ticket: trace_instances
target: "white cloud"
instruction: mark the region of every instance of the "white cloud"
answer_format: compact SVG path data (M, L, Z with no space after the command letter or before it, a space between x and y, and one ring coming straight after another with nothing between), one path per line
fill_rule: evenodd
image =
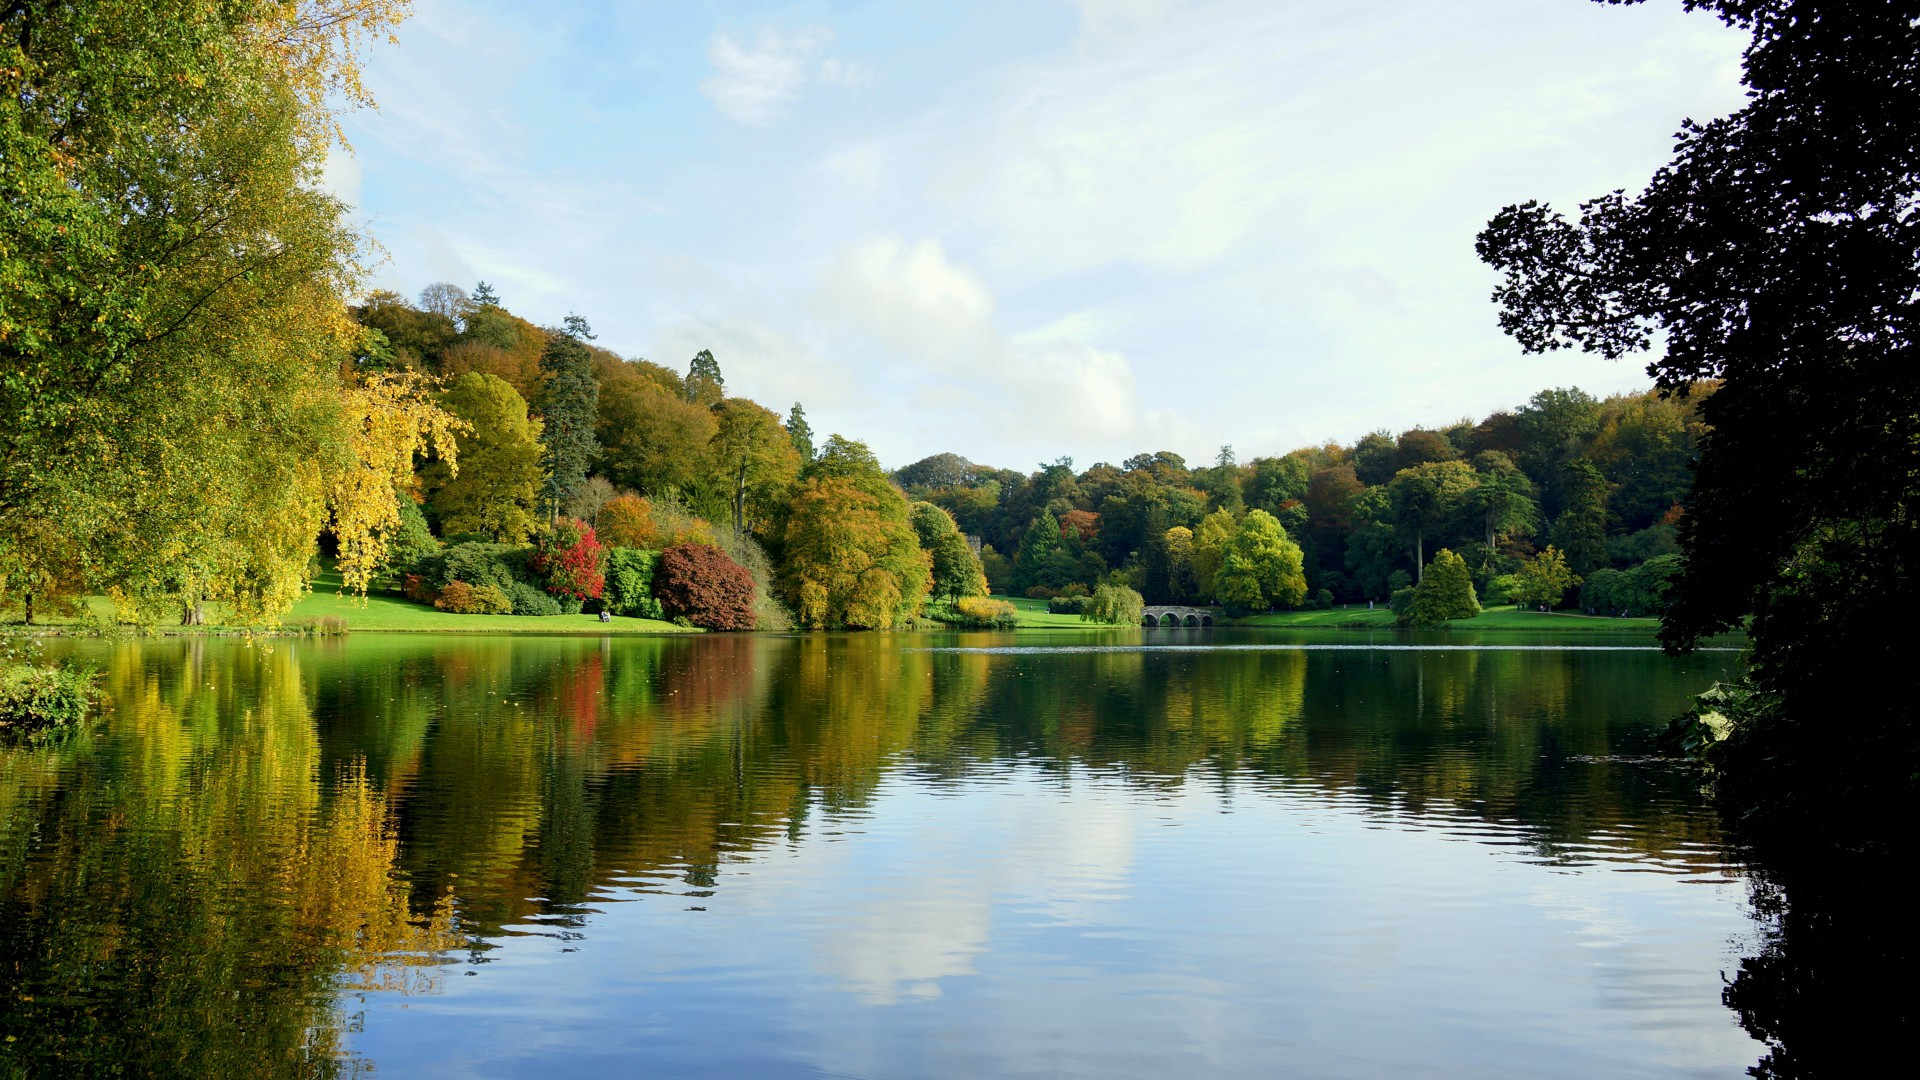
M825 84L853 90L867 89L878 81L878 71L870 66L858 62L829 58L820 63L818 78Z
M927 437L951 440L993 440L1033 446L1036 431L1051 439L1096 440L1100 452L1166 421L1142 412L1133 370L1125 355L1087 340L1097 322L1073 315L1042 327L1009 335L996 326L994 294L974 269L950 259L940 242L881 235L847 246L826 266L815 301L824 322L839 334L885 354Z
M830 59L816 66L813 57L833 39L831 31L823 27L809 27L789 36L769 28L762 28L752 46L724 32L714 34L709 47L709 58L715 74L700 84L700 89L726 117L744 125L763 126L783 117L810 77L817 77L831 84L855 88L872 84L872 73L861 66Z
M745 8L725 33L696 13L638 47L602 14L543 15L506 4L424 0L393 55L370 74L384 111L350 118L364 183L346 161L327 170L330 191L358 191L375 233L394 253L378 280L410 293L436 277L492 280L516 310L542 322L581 310L613 347L684 363L688 345L714 348L735 387L778 406L799 396L811 415L899 462L944 449L1011 466L1070 453L1082 462L1160 447L1207 458L1224 441L1247 455L1513 405L1542 386L1578 383L1600 393L1646 385L1637 364L1604 365L1582 356L1526 357L1497 330L1472 235L1501 204L1539 196L1559 203L1640 181L1668 155L1675 123L1738 105L1739 33L1664 5L1617 8L1500 0L1458 9L1405 0L1356 7L1294 0L1072 0L1079 22L1026 19L1018 32L928 42L927 15L888 7L845 16L860 61L824 26L773 28L785 9ZM854 92L879 80L883 63L887 90L844 110L807 109L812 94ZM708 103L733 124L790 126L780 137L743 139L711 121ZM990 3L976 18L1018 22Z

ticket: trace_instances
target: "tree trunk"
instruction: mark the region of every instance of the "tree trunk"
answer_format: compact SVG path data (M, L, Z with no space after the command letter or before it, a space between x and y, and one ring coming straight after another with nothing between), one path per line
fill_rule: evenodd
M736 535L743 534L744 499L747 482L748 465L743 457L737 474L736 489L733 502L733 524Z
M34 614L34 595L30 592L24 594L23 625L32 625Z
M186 626L200 626L205 624L204 604L200 601L196 600L191 602L183 602L181 625Z
M1416 534L1416 583L1423 581L1424 569L1424 534L1421 532Z

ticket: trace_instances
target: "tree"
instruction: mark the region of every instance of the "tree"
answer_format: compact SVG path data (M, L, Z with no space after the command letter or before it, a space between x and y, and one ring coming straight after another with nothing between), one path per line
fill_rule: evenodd
M618 494L618 490L602 476L591 476L575 493L564 509L566 515L583 520L597 528L602 510Z
M1042 511L1023 534L1014 559L1017 586L1026 587L1039 583L1046 563L1061 550L1061 534L1058 522L1051 513Z
M588 470L600 451L595 429L598 418L598 384L594 377L591 355L579 337L571 330L550 335L540 361L544 383L541 400L544 481L541 494L544 511L551 518L557 518L561 508L585 481Z
M1530 534L1537 526L1537 507L1528 494L1531 484L1505 453L1488 450L1476 455L1473 461L1476 477L1475 485L1463 495L1462 507L1476 520L1483 531L1485 550L1491 555L1502 541L1512 536Z
M886 493L877 492L856 476L817 475L804 482L794 501L784 534L785 561L781 578L787 601L802 624L811 627L892 628L917 615L927 595L931 578L930 559L921 549L904 498L886 482L876 463L872 468Z
M329 517L329 499L359 494L353 410L365 401L342 373L367 338L345 313L360 249L338 203L313 182L339 131L334 105L366 102L358 76L359 47L397 21L400 5L383 2L237 6L207 0L167 5L7 4L0 14L0 324L0 557L15 567L54 567L60 551L84 568L88 585L154 601L205 585L235 605L233 617L260 621L288 608L302 591L312 539ZM388 480L376 499L343 504L345 530L359 553L375 551L361 525L387 525L394 503Z
M1564 505L1567 462L1581 455L1600 423L1600 405L1589 393L1575 387L1544 390L1537 393L1516 413L1515 421L1523 440L1523 450L1517 461L1539 485L1545 510L1549 517L1557 517Z
M594 370L599 381L597 436L602 446L599 470L618 486L653 496L689 492L699 483L707 449L719 427L712 409L684 400L681 394L653 374L652 365L596 354Z
M1465 561L1450 550L1444 548L1437 552L1433 561L1414 588L1411 605L1397 618L1404 625L1423 627L1441 626L1449 621L1476 617L1481 610Z
M931 558L931 594L935 600L944 600L949 603L962 597L987 595L988 585L983 567L947 512L931 503L917 502L911 504L911 518L922 548Z
M1412 545L1418 577L1424 574L1424 546L1427 539L1440 530L1457 509L1461 501L1476 484L1472 467L1460 461L1443 461L1418 465L1399 471L1387 486L1393 523L1403 541Z
M716 405L725 397L725 385L719 365L709 350L703 349L692 358L684 385L685 401L708 407Z
M457 437L459 472L437 463L428 467L422 478L428 497L428 506L443 535L481 534L507 544L523 544L539 522L539 488L542 478L541 422L528 418L526 404L507 382L490 375L470 373L458 377L440 396L440 405L466 425Z
M754 586L751 574L714 545L682 544L668 548L661 555L654 571L654 591L667 615L686 619L696 626L717 631L743 631L755 629Z
M457 326L472 304L465 291L450 283L436 282L424 287L419 296L419 309L438 316Z
M1227 543L1214 584L1215 595L1221 603L1231 607L1255 610L1297 606L1306 596L1306 585L1301 552L1276 519L1263 510L1249 511Z
M1233 515L1224 509L1218 509L1203 518L1193 536L1189 562L1193 572L1196 595L1206 597L1216 593L1215 577L1223 562L1227 545L1237 528Z
M909 492L923 492L936 489L963 486L971 477L972 463L965 458L951 453L942 453L929 456L895 471L893 477L896 483Z
M783 503L800 469L800 460L775 413L746 399L728 398L714 407L716 430L709 443L708 452L716 485L727 493L734 531L744 533L770 519Z
M814 455L813 434L801 404L796 401L793 405L787 420L787 428L791 444L799 457L803 465L811 461Z
M1457 460L1461 454L1443 433L1416 428L1403 432L1396 441L1396 462L1401 470L1424 464Z
M650 503L646 499L629 493L616 496L602 507L598 533L607 544L623 548L646 549L655 548L659 538Z
M1568 564L1575 574L1582 576L1607 565L1605 525L1607 518L1607 483L1598 469L1589 462L1580 459L1566 466L1567 481L1563 508L1552 529L1552 542L1566 555Z
M1198 578L1193 563L1193 549L1194 535L1191 529L1184 526L1175 526L1162 532L1161 541L1166 562L1164 584L1166 602L1185 603L1201 596Z
M1570 569L1564 556L1557 548L1550 546L1534 557L1523 562L1518 574L1519 582L1512 595L1517 604L1523 606L1543 606L1548 609L1557 608L1567 590L1581 584L1582 579Z
M1364 436L1356 443L1351 456L1351 464L1360 483L1369 487L1386 484L1400 468L1399 452L1395 442L1386 431L1375 431Z
M1112 583L1104 583L1095 588L1082 609L1081 620L1121 626L1140 626L1143 617L1145 602L1138 592L1126 586Z

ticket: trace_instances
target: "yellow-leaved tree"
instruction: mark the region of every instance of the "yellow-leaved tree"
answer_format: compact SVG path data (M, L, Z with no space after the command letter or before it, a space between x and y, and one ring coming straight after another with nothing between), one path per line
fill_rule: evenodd
M82 4L8 4L0 14L0 283L0 587L0 604L25 607L83 590L108 589L144 615L175 605L193 622L210 599L228 604L236 621L263 622L285 611L305 586L315 535L332 521L356 578L390 511L398 445L446 444L418 389L360 382L344 364L361 338L343 303L359 286L361 241L319 179L328 152L339 143L335 102L365 103L357 56L362 45L387 33L408 9L403 0L129 0ZM382 482L386 512L370 506Z

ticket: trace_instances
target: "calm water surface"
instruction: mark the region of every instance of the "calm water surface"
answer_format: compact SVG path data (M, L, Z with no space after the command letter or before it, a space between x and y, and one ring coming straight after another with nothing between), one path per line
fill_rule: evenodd
M468 638L361 635L338 641L61 643L52 648L102 667L113 706L96 735L65 747L0 750L0 1076L126 1071L186 1075L783 1076L1738 1076L1764 1053L1721 1000L1724 983L1766 934L1692 774L1644 756L1662 722L1737 662L1732 652L1674 660L1618 634L1541 649L1407 648L1408 636L1126 631L1051 635L712 636L698 639Z

